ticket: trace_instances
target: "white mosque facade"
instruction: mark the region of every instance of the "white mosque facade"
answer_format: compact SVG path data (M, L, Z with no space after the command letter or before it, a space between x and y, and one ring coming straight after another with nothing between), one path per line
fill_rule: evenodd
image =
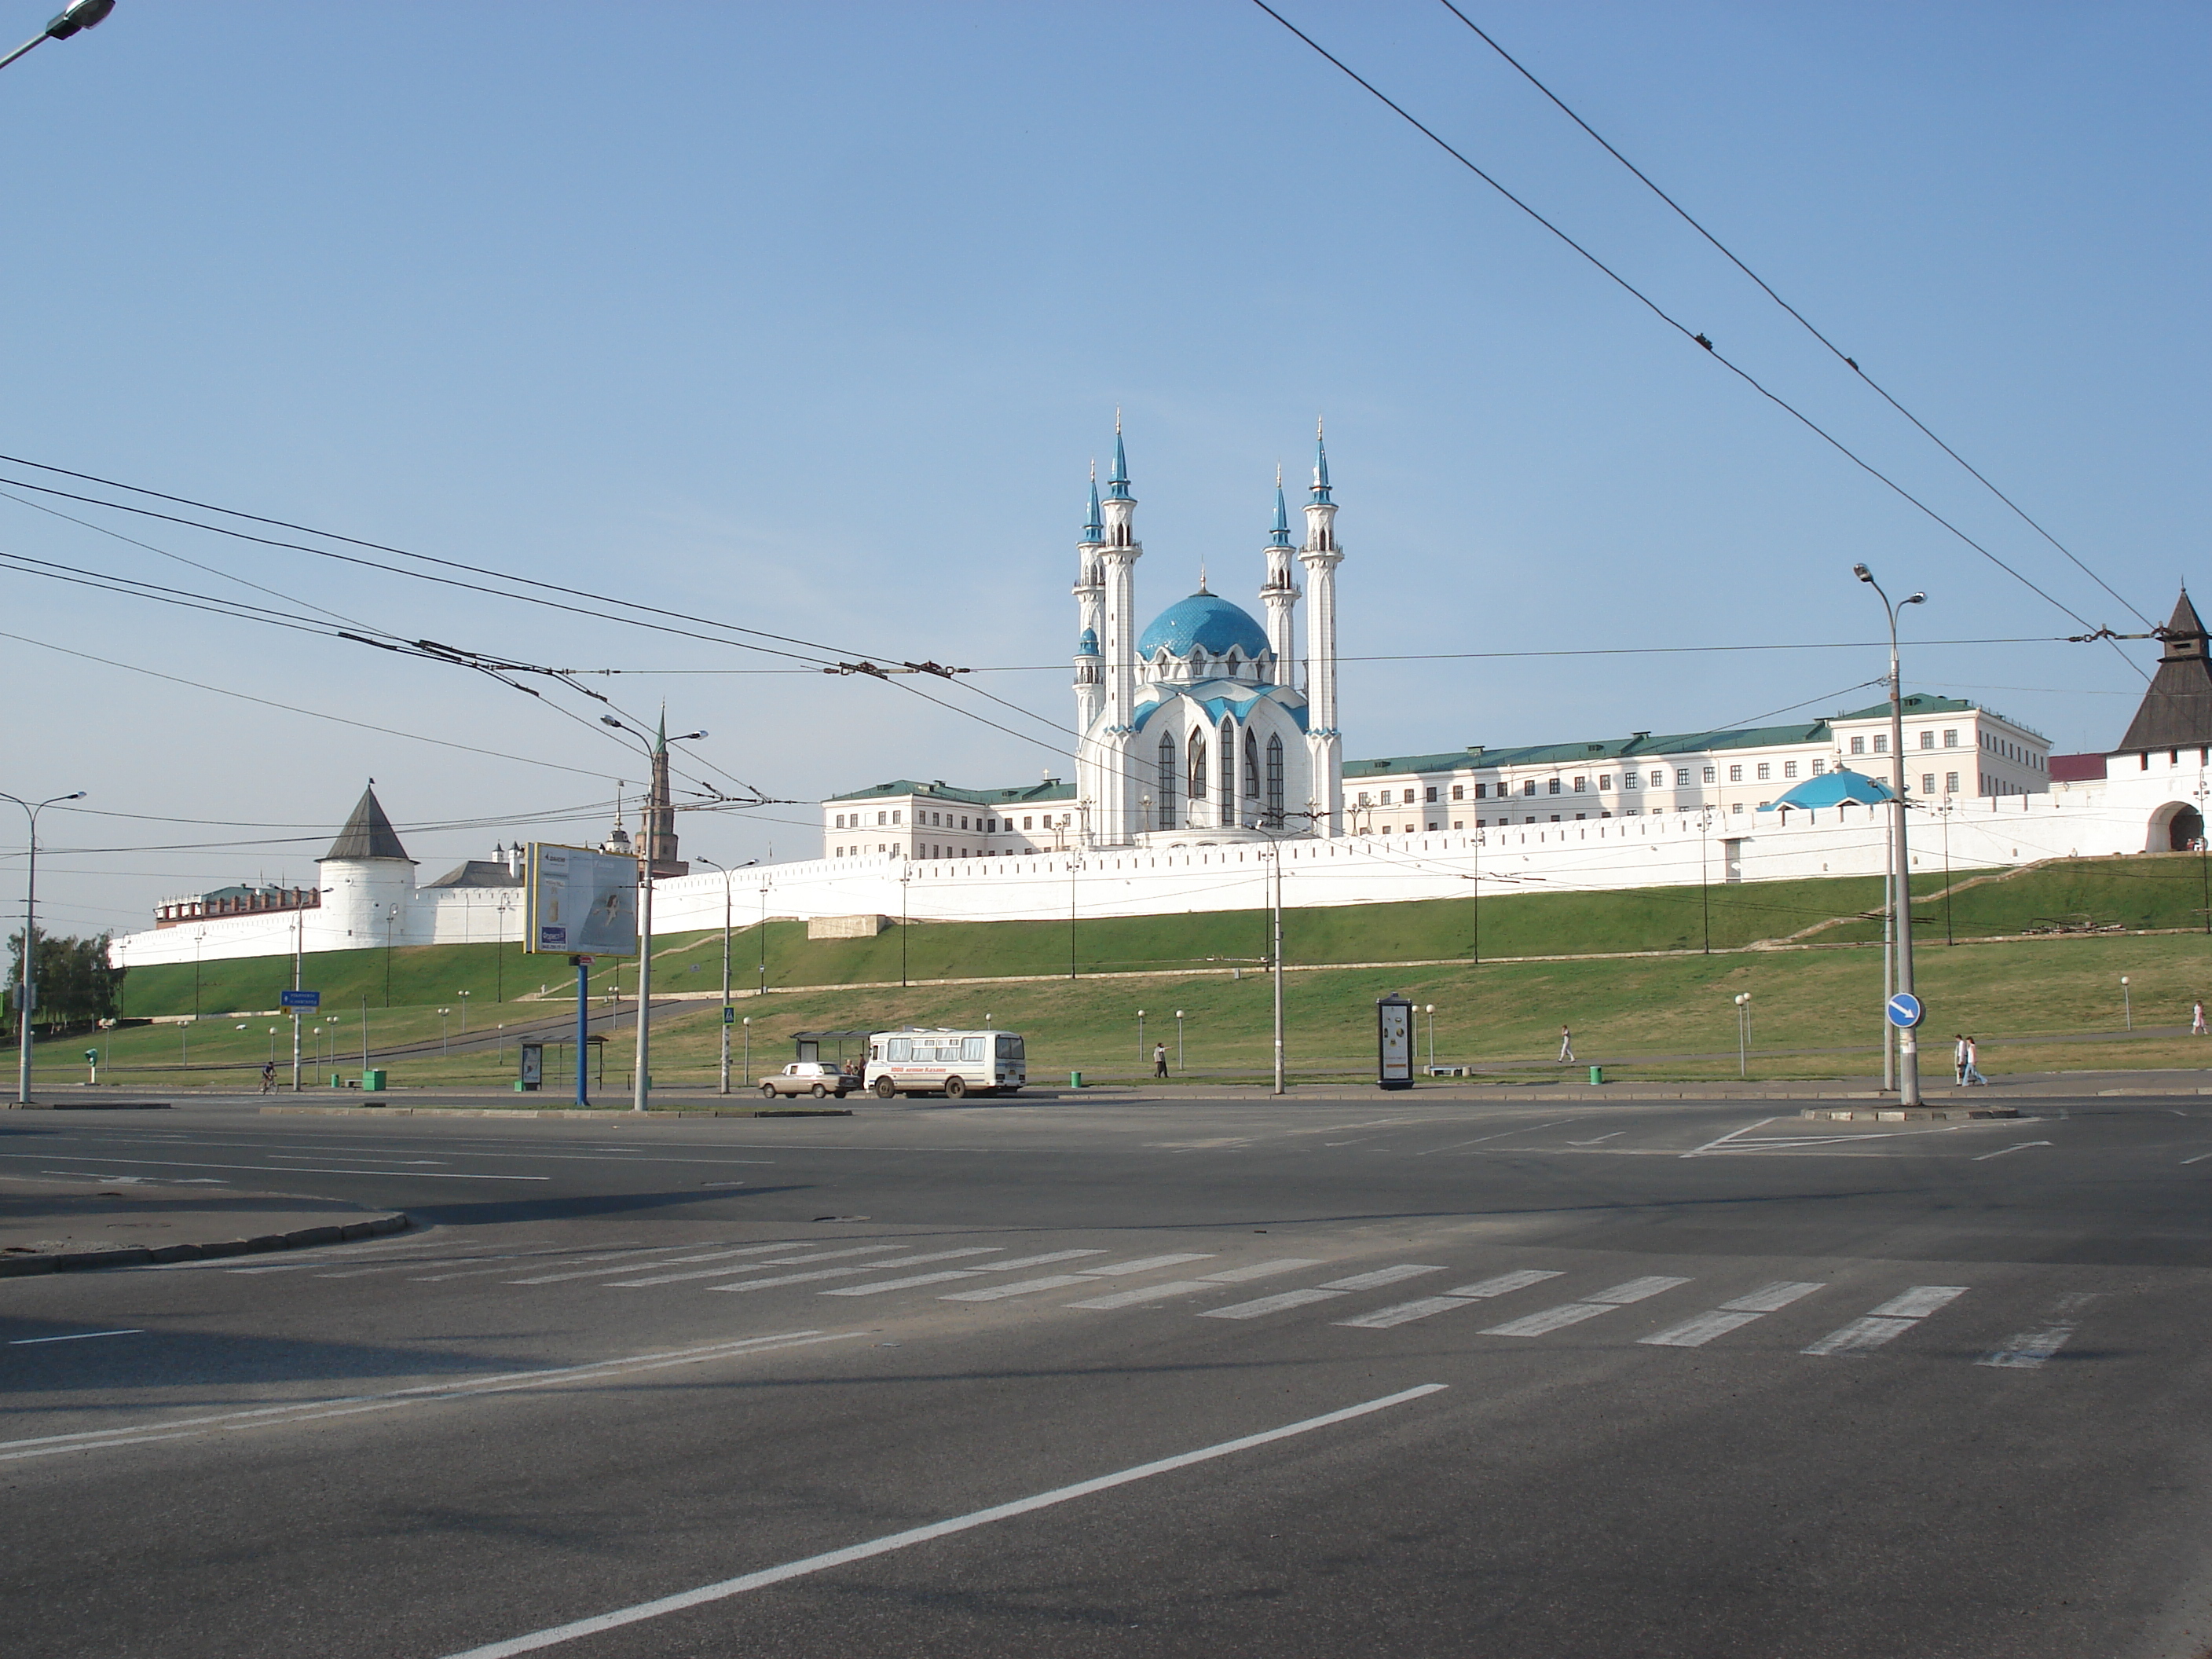
M675 934L764 920L870 921L1058 920L1255 908L1277 888L1288 908L1880 873L1887 863L1886 787L1893 765L1887 703L1789 726L1698 732L1345 762L1340 725L1335 504L1320 442L1297 543L1279 479L1259 588L1261 618L1200 586L1146 618L1137 600L1135 502L1119 431L1103 495L1095 477L1076 560L1073 691L1079 736L1071 778L992 789L899 778L823 800L822 856L725 872L678 873L672 813L657 793L647 821L655 864L656 933ZM1972 702L1924 696L1906 699L1903 721L1913 865L1924 871L1991 869L2053 858L2165 852L2196 844L2212 796L2212 644L2185 594L2166 630L2158 678L2119 747L2108 755L2054 757L2039 733ZM520 848L505 848L424 886L371 789L319 866L314 889L233 890L166 902L156 927L112 942L118 965L523 938Z

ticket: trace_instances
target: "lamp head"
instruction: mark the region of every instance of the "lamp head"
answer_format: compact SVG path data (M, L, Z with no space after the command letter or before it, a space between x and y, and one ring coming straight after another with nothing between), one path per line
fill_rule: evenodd
M1853 572L1856 578L1863 582L1872 584L1874 579L1869 568L1865 563L1861 562L1854 564Z
M1924 592L1916 592L1902 603L1908 605L1923 604L1927 599Z
M112 13L116 0L73 0L46 25L44 33L50 39L64 40L82 30L95 27Z
M602 715L600 718L601 723L617 730L622 730L625 729L620 720L611 715Z

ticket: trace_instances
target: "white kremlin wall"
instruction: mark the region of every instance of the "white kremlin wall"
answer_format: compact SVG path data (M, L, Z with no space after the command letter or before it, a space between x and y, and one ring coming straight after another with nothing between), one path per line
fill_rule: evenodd
M1420 835L1289 840L1281 844L1284 903L1297 908L1660 886L1882 873L1886 863L1886 808L1848 805L1814 812L1660 815ZM726 884L731 916L740 927L762 919L875 914L918 921L1085 919L1261 908L1267 902L1271 849L1251 842L938 860L876 858L806 860L736 870ZM222 918L127 935L114 940L112 960L122 967L289 953L374 947L425 945L520 939L524 917L520 889L414 889L411 864L392 859L324 863L328 896L322 909ZM2130 854L2169 850L2171 821L2212 793L2204 766L2172 767L2162 760L2154 771L2118 770L2110 779L2052 786L2046 793L1966 799L1948 813L1915 809L1910 824L1912 863L1921 872L2017 866L2051 858ZM657 935L720 928L725 917L725 878L708 872L660 880L654 890Z

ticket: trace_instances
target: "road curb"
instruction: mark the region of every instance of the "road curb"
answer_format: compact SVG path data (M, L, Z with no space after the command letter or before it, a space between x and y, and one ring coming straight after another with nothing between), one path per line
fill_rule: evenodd
M608 1124L687 1118L751 1118L853 1116L848 1108L744 1108L655 1109L641 1115L624 1108L595 1109L538 1109L289 1105L260 1107L263 1115L431 1115L480 1118L591 1120Z
M1808 1108L1800 1111L1801 1119L1866 1121L1947 1121L1952 1119L2017 1119L2021 1114L2014 1105L1980 1108L1891 1108L1869 1110Z
M166 1263L219 1258L345 1242L403 1231L412 1224L405 1212L390 1212L358 1222L310 1227L282 1233L210 1242L0 1258L0 1279L125 1266Z

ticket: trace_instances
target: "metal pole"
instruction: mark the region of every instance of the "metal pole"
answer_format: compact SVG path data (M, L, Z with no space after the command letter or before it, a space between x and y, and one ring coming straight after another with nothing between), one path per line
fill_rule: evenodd
M362 1038L362 1064L364 1075L368 1068L369 1054L369 1030L367 1017L367 995L365 991L362 994L361 1003Z
M725 870L726 903L722 946L722 1018L719 1058L719 1092L725 1097L730 1093L730 1051L732 896L731 871Z
M1703 915L1703 953L1710 954L1709 830L1711 824L1711 809L1703 808L1700 814L1700 851L1701 906Z
M1895 971L1893 828L1886 824L1882 950L1884 1008L1881 1016L1883 1054L1883 1091L1894 1091L1898 1085L1895 1027L1889 1021L1886 1006L1897 988Z
M1183 1073L1184 1066L1183 1024L1186 1012L1178 1008L1176 1014L1177 1032L1176 1069L1178 1075Z
M1273 1045L1273 1093L1278 1097L1286 1094L1284 1030L1280 842L1276 842L1272 848L1274 859L1273 881L1272 889Z
M1951 871L1948 852L1948 831L1949 817L1953 809L1950 802L1947 799L1941 811L1945 878L1945 919L1947 947L1954 945L1951 883ZM2212 911L2208 911L2208 932L2212 932Z
M640 860L640 949L637 990L638 1004L634 1072L632 1111L641 1113L648 1110L650 988L652 962L653 880L651 859L653 838L648 834L645 857Z
M1923 602L1924 596L1917 592L1893 605L1865 564L1856 566L1854 574L1875 589L1884 607L1890 630L1890 742L1892 765L1892 911L1895 947L1895 994L1911 995L1914 988L1911 914L1909 835L1906 818L1900 665L1898 641L1898 614L1903 605ZM1921 1104L1917 1030L1911 1026L1899 1026L1897 1039L1897 1087L1900 1105L1911 1106Z
M301 1016L300 1009L295 1006L292 1009L292 1091L297 1093L301 1090ZM303 966L302 961L304 909L295 909L295 942L293 990L301 989Z
M768 988L765 959L766 933L766 906L769 887L763 884L758 890L761 907L758 944L759 949L759 981L757 990L759 995L764 996Z
M36 960L35 911L36 823L37 809L31 809L28 845L25 921L21 936L22 954L19 981L20 991L18 1102L22 1105L30 1102L33 1040L31 1023L35 1006Z
M1077 879L1078 855L1071 853L1068 869L1070 878L1070 978L1073 982L1077 977Z
M588 978L591 964L580 959L576 963L577 971L574 1095L575 1103L580 1108L589 1107L588 1082L586 1068L588 1032Z
M909 897L908 884L910 872L902 866L900 878L902 888L901 952L902 959L902 988L906 989L909 986L908 950L908 937L909 931Z

